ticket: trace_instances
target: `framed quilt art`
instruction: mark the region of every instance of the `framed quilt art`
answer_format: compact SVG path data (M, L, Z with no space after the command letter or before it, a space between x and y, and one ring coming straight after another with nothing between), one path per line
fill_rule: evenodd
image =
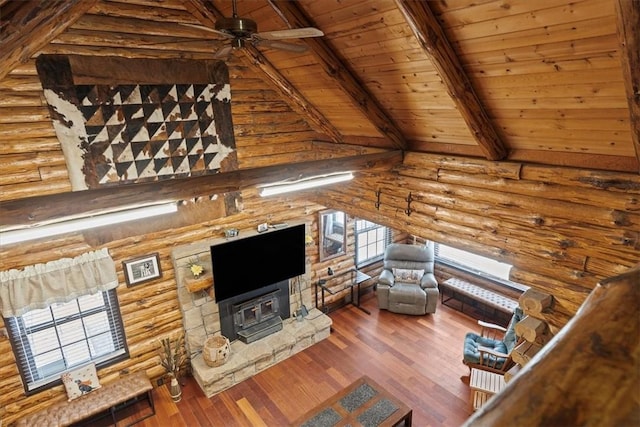
M37 57L36 64L57 135L63 149L73 191L112 185L162 180L222 172L237 169L237 160L230 105L231 94L226 63L219 61L174 60L158 60L47 55Z

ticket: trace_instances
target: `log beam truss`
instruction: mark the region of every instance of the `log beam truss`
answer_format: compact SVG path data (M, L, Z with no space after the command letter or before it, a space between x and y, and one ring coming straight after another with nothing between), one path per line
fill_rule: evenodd
M405 137L391 118L383 109L375 97L362 85L342 59L338 57L334 50L323 37L304 39L324 71L346 93L351 97L352 101L381 133L391 140L396 148L407 150L407 143ZM292 27L312 27L316 26L295 1L283 0L268 0L273 9L282 17L287 20L287 24Z
M63 32L97 3L97 0L31 0L26 2L8 2L0 7L0 15L3 19L2 28L3 37L0 43L0 80L18 65L25 62L57 36Z
M61 219L65 217L89 214L125 206L150 204L170 200L183 200L235 191L252 186L291 179L307 178L315 175L346 171L352 172L378 170L388 170L402 163L402 154L399 150L378 153L319 160L249 169L244 169L209 175L149 183L125 185L74 192L31 197L0 202L0 216L6 229L27 225L31 226Z
M434 66L443 80L448 93L453 100L483 153L490 160L500 160L506 158L508 150L496 131L472 86L457 56L427 2L417 1L396 0L396 4L422 47L430 58Z

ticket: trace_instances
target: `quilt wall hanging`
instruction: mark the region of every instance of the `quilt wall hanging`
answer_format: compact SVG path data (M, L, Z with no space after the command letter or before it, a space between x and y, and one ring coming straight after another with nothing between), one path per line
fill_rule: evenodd
M73 191L127 183L136 183L217 173L237 169L237 158L231 113L231 93L227 66L223 61L157 60L50 55L42 55L37 58L36 65L58 138L64 154Z

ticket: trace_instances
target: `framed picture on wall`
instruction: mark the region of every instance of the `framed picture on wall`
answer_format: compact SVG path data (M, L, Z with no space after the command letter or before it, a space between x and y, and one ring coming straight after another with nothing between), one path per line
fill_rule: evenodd
M128 287L132 286L158 278L162 276L158 252L145 256L125 261L122 262L126 282Z

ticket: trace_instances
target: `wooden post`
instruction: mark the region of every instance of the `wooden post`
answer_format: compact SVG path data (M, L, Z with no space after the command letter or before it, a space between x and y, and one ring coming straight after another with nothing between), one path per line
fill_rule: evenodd
M547 327L546 323L542 321L531 316L527 316L515 325L515 329L516 335L522 337L529 342L543 342L543 335L546 331Z
M521 365L517 364L514 364L509 370L505 372L504 376L505 382L509 382L510 381L518 374L521 369Z
M543 310L551 306L553 298L551 295L538 291L532 288L530 288L522 294L519 299L519 304L527 314L541 314Z
M538 344L531 342L527 341L523 341L511 352L512 359L523 367L528 364L531 359L541 350L542 346Z

